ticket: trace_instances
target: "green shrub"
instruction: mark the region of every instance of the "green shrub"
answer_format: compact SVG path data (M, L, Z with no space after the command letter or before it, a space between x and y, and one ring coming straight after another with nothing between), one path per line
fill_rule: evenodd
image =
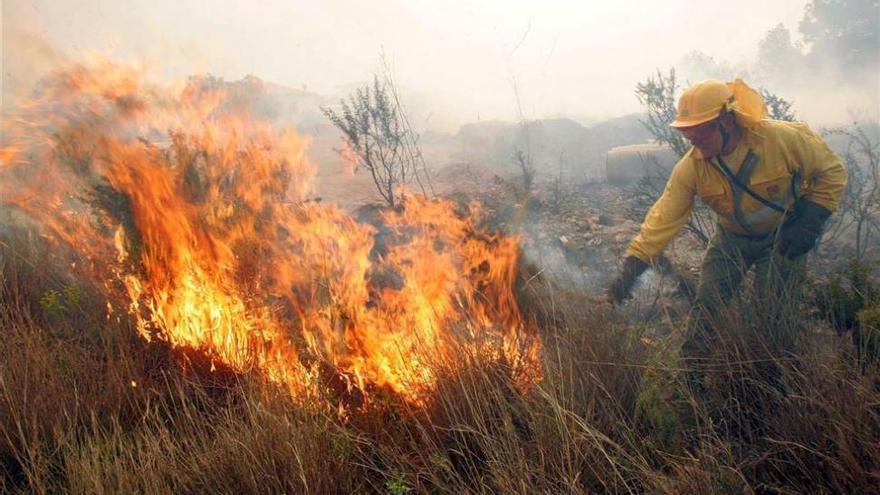
M402 474L397 474L391 478L386 481L385 486L389 495L404 495L411 492L412 488L408 486Z
M50 289L44 292L39 301L46 315L52 317L63 315L79 307L81 292L78 286L74 284L67 284L62 287L61 291Z
M820 315L830 323L834 329L840 332L856 328L859 322L859 312L872 305L880 302L880 287L872 273L876 263L869 263L852 258L846 266L833 272L827 283L821 284L816 287L815 303Z
M858 358L864 364L876 361L880 350L880 286L874 274L877 263L872 263L853 258L845 267L834 272L827 283L817 287L815 301L820 315L839 333L851 331Z

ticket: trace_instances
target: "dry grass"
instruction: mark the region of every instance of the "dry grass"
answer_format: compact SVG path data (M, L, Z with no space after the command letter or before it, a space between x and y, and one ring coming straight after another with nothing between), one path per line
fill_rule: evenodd
M876 366L863 371L842 342L823 327L800 332L803 323L794 314L776 321L772 330L752 311L734 311L725 319L707 392L697 399L682 383L676 352L680 337L677 327L647 346L641 337L651 327L626 324L581 294L543 285L522 296L528 313L542 322L545 379L526 393L517 390L511 367L463 352L435 364L440 381L435 400L424 410L411 409L391 398L343 420L323 406L296 405L284 394L254 377L205 376L168 349L142 342L126 319L106 321L98 290L81 281L60 277L66 262L21 235L0 244L0 322L4 336L0 341L0 491L32 493L699 493L876 493L880 484L880 391ZM76 283L78 297L50 305L43 296Z

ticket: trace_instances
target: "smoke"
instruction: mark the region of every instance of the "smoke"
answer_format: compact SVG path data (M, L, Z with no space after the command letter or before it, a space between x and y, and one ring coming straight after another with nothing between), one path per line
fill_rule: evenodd
M157 66L166 83L183 80L191 74L209 73L233 81L252 73L266 81L304 90L334 100L346 95L353 82L370 80L379 67L379 53L384 50L392 61L404 101L415 129L452 132L468 122L566 117L579 121L620 116L641 110L633 94L636 84L658 68L668 67L695 46L716 58L710 63L697 60L679 64L683 82L711 77L739 77L794 101L800 118L826 126L846 122L854 112L871 118L878 113L877 63L847 63L839 70L834 51L815 50L798 36L798 21L804 14L804 2L740 2L737 9L709 2L698 10L685 3L629 5L625 2L575 5L559 2L537 5L484 2L477 6L451 5L437 8L388 2L351 3L330 1L307 4L269 0L255 4L218 0L206 9L202 2L184 0L141 3L88 0L72 3L43 0L8 0L3 3L3 108L9 109L49 70L72 59L78 63L86 52L129 65L145 64ZM774 38L783 49L769 52L793 59L811 57L801 70L765 71L760 39L778 21L790 30ZM760 7L760 20L752 13Z
M699 51L689 52L675 64L679 78L683 85L703 79L731 80L740 77L753 86L762 88L792 103L797 119L806 121L817 127L833 127L864 121L880 122L880 44L876 1L859 0L839 3L810 2L805 9L804 15L794 33L781 23L769 30L757 44L758 49L754 59L735 63L717 59L710 54Z
M67 58L55 49L43 39L35 35L10 26L4 26L2 33L2 108L5 113L17 105L32 92L39 81L52 70L68 62Z

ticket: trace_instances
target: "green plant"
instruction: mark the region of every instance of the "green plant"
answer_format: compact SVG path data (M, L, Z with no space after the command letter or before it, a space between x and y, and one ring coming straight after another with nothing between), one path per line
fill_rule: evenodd
M668 451L674 448L682 428L679 406L684 400L680 395L680 386L670 377L650 368L643 377L640 392L636 406L636 417L646 431L645 441L651 443L664 450Z
M880 286L872 275L872 271L876 264L865 262L853 257L845 266L833 272L827 282L816 286L814 301L819 314L831 324L833 328L839 332L854 329L859 321L859 312L880 301Z
M404 495L413 489L407 484L403 475L401 474L396 474L386 481L385 486L386 490L389 495Z
M48 290L40 297L40 304L46 313L55 313L63 310L63 306L60 300L62 298L57 290Z
M862 365L877 361L880 356L880 285L873 274L878 263L869 263L853 257L846 266L831 274L828 282L817 287L815 301L819 313L839 333L851 331L858 358Z
M80 288L76 285L71 283L63 286L60 292L54 289L50 289L44 292L38 301L47 315L57 315L66 313L79 307L81 295Z

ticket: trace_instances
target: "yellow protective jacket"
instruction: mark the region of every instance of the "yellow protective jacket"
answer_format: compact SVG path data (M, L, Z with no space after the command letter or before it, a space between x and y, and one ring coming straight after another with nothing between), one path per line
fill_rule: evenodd
M748 163L752 173L743 182L753 191L784 209L790 208L796 199L801 196L834 212L845 187L847 178L841 159L831 150L821 137L803 123L771 120L762 120L749 128L744 128L743 140L734 151L722 158L734 174L738 174L744 163ZM640 231L625 254L649 262L662 251L688 221L696 194L717 213L720 226L734 233L748 235L759 235L771 232L782 223L784 214L768 207L744 192L735 191L734 186L716 165L703 158L699 150L693 148L675 165L662 195L650 209L641 227Z

